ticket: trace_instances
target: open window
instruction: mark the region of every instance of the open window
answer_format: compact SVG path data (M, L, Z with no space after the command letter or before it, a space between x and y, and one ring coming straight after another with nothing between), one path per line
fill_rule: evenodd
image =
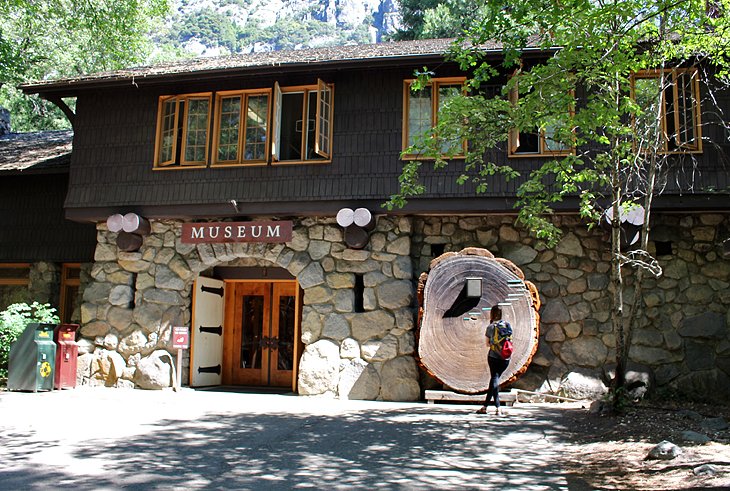
M159 97L158 110L157 134L155 149L155 167L186 166L205 166L208 160L209 128L211 105L211 93Z
M439 112L450 99L464 92L465 77L454 77L452 78L436 78L431 80L429 84L417 91L412 90L413 79L404 81L402 149L404 153L410 147L431 136L433 132L433 128L438 122ZM455 142L447 142L442 149L444 154L453 152L457 158L465 156L466 146L466 141L457 141ZM419 155L407 154L403 158L416 159Z
M664 70L648 70L638 72L632 76L631 95L641 110L634 121L638 141L637 146L647 149L657 148L660 153L702 153L701 121L700 117L701 113L699 98L699 76L696 68L676 68Z
M560 141L556 137L556 128L549 126L541 128L536 127L533 131L527 131L514 128L509 131L509 150L508 155L511 157L548 157L565 156L574 153L574 147L570 144ZM514 105L519 104L519 90L517 84L509 92L510 102ZM566 108L566 113L572 109Z
M266 164L268 159L269 121L269 110L270 90L258 90L254 91L239 91L217 92L216 97L216 111L214 135L213 165L258 164Z
M274 89L274 116L271 152L273 161L281 163L297 163L315 161L330 161L332 153L333 85L319 80L316 86L281 87L276 83Z

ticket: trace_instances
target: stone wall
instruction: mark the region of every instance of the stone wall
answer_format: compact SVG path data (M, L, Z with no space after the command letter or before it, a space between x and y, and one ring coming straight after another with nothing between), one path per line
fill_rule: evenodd
M146 237L139 253L119 252L115 244L116 234L107 231L105 223L98 224L98 243L91 275L94 283L85 290L81 309L82 337L79 364L79 384L157 388L169 386L172 378L170 354L168 350L171 326L189 325L192 284L199 273L217 265L235 264L246 258L284 268L296 277L304 292L301 333L305 348L299 367L299 393L305 395L325 395L346 398L397 400L414 400L420 397L416 365L413 356L413 291L410 252L411 220L380 217L365 250L346 249L342 240L342 229L331 219L306 218L295 221L292 241L286 244L181 244L179 221L153 221L151 235ZM363 312L355 312L355 275L363 275ZM183 381L187 381L187 370L183 368Z
M599 228L589 232L575 217L565 216L556 218L565 235L555 249L547 249L514 225L514 216L486 217L430 217L414 219L413 256L417 276L428 268L435 247L443 247L444 251L456 251L468 246L485 247L497 256L508 258L522 268L527 278L538 286L542 299L540 347L527 373L517 384L525 389L595 396L604 391L605 370L615 359L615 340L611 325L609 305L610 264L606 245L609 237ZM730 398L730 258L723 256L722 244L730 229L730 216L705 214L701 216L664 215L655 217L650 252L655 253L656 240L671 248L671 255L658 256L664 273L660 278L647 280L643 297L641 317L635 331L631 359L638 364L635 370L649 372L660 388L676 391L698 398Z
M299 394L363 399L414 400L434 382L418 374L414 354L414 297L416 277L427 268L434 254L478 245L521 266L528 279L537 285L542 298L540 347L529 369L517 385L527 389L596 397L605 391L606 370L616 357L609 308L610 269L606 233L599 229L589 230L574 216L556 217L565 235L555 249L547 249L514 224L513 216L400 218L380 216L365 250L348 249L343 242L342 230L331 217L295 219L293 238L288 244L181 244L179 221L155 221L139 253L118 252L113 234L98 224L98 244L91 276L94 282L85 290L81 309L82 327L80 383L153 388L169 386L172 378L169 338L172 325L190 325L192 286L197 275L218 265L270 265L287 269L304 290L301 335L305 348L298 371ZM630 357L662 389L679 391L699 398L727 394L730 383L730 261L720 246L730 230L730 216L705 214L700 216L663 215L655 217L652 247L657 243L666 250L658 257L665 274L659 279L648 278ZM357 275L361 275L362 298L355 300ZM187 381L189 359L183 367L183 382Z

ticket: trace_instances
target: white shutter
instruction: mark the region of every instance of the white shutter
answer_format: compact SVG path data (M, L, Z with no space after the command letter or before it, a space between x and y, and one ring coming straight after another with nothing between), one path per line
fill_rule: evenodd
M203 386L220 385L222 380L224 300L225 282L205 277L198 277L195 283L195 295L193 309L193 321L191 367L191 387Z

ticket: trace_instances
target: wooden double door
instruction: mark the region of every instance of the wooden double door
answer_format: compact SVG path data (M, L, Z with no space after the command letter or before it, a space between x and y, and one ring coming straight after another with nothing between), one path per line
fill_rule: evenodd
M246 281L226 282L226 290L222 384L227 385L239 385L285 387L295 387L295 378L298 359L300 353L299 338L299 288L296 281Z
M287 387L296 392L296 378L298 363L303 347L300 338L301 290L296 280L223 280L199 276L194 288L190 376L191 386L198 387L204 386L233 385Z

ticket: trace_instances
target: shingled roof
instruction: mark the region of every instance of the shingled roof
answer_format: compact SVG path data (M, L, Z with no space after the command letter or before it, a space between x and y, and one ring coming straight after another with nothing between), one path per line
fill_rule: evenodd
M80 76L62 79L26 83L20 87L27 93L35 93L66 88L75 88L111 84L122 82L139 83L173 75L213 73L234 70L259 70L266 67L291 67L316 64L320 65L395 60L410 58L442 56L449 48L454 39L432 39L428 40L407 41L328 47L310 49L274 51L228 56L190 59L151 66L139 67ZM481 47L486 50L498 50L500 46L495 43L487 43Z
M67 167L70 161L72 147L73 131L69 130L20 133L12 133L0 136L0 172L16 172L30 170L54 170Z

